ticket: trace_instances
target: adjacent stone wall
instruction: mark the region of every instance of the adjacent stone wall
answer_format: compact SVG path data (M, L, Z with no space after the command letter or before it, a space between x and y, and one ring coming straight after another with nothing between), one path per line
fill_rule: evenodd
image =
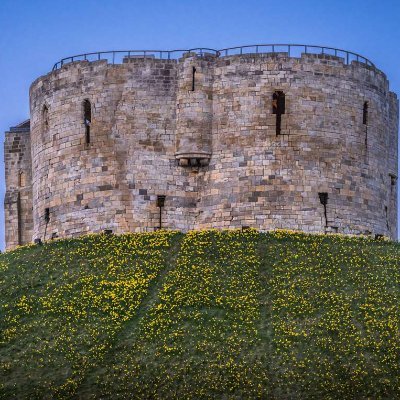
M167 195L162 214L162 227L174 229L218 228L251 226L262 229L288 228L314 232L336 232L360 234L380 234L397 238L397 156L398 100L389 90L386 76L377 69L355 62L346 66L341 58L324 55L304 55L300 58L290 58L284 53L244 55L221 57L188 53L180 60L127 57L121 65L111 65L104 61L71 63L35 81L30 89L33 186L33 237L69 236L111 229L115 232L154 230L160 226L157 195ZM275 133L276 116L272 111L272 96L275 91L285 92L285 112L282 116L280 136ZM87 99L92 104L90 143L86 143L83 103ZM327 220L318 193L328 193ZM368 101L368 122L363 121L363 104ZM9 236L8 247L16 242ZM47 207L50 219L46 221Z
M5 134L4 152L6 185L6 192L4 201L5 219L5 232L6 248L8 249L31 242L33 229L32 208L32 188L31 165L31 155L30 134L29 121L12 128Z
M389 227L392 238L397 239L398 235L397 222L398 205L397 201L398 195L398 188L397 184L398 176L398 141L399 119L399 103L396 96L393 92L389 92L389 123L386 129L387 142L386 146L388 152L387 161L388 165L389 179L386 177L387 182L388 180L387 186L390 186L388 206L388 214Z

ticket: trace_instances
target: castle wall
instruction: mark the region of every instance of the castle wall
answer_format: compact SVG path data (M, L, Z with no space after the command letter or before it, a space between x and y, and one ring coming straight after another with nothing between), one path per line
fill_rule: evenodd
M161 211L163 228L186 230L192 229L252 226L261 229L289 228L312 232L335 232L361 234L381 234L397 238L397 154L398 104L396 96L389 91L385 75L376 69L360 63L345 65L340 58L324 55L304 55L300 58L290 58L284 53L244 55L221 57L188 53L181 60L165 60L146 57L127 57L121 65L111 65L104 61L71 63L36 80L31 87L31 119L33 210L33 238L64 237L110 229L116 232L155 230L160 226L157 195L166 195L165 207ZM277 131L278 117L273 106L273 94L278 91L285 94L285 108ZM91 103L91 120L85 122L84 100ZM320 193L327 193L326 217L320 198ZM368 119L364 121L363 108L368 102Z
M289 58L284 54L223 57L216 61L214 79L213 157L205 179L209 183L201 194L200 206L204 211L197 225L202 228L217 226L232 227L251 226L263 229L288 228L314 232L327 231L360 234L383 234L395 238L397 221L395 204L389 193L395 193L395 188L391 187L389 174L397 170L397 146L392 144L397 140L397 130L388 113L389 95L387 79L381 72L356 63L346 66L339 58L327 56L303 55L301 59ZM286 98L286 111L283 116L281 134L276 136L276 117L272 112L272 97L275 90L284 91ZM327 225L319 196L320 192L328 192ZM369 105L368 123L363 125L363 105L366 100Z
M32 188L31 165L31 150L29 126L21 128L16 127L5 133L4 151L5 155L4 159L5 163L6 191L4 202L5 218L5 232L6 248L9 249L19 245L30 243L32 240L33 222L32 215Z
M127 199L126 206L130 219L128 225L129 231L153 230L159 228L159 209L157 205L157 195L166 195L165 206L162 210L162 228L187 230L195 228L194 221L196 214L197 187L196 174L193 170L179 168L175 155L178 72L176 60L166 60L131 58L122 66L127 72L127 80L122 99L117 108L118 119L113 133L116 137L118 158L121 162L121 173L119 179L125 185Z
M31 88L32 153L34 174L34 206L35 236L48 238L52 235L67 236L110 229L118 233L128 231L153 230L159 227L159 210L156 205L157 195L167 194L167 200L162 213L162 227L187 230L194 227L193 216L196 194L194 173L178 168L175 157L176 95L176 61L160 60L148 58L128 59L121 65L109 65L104 61L92 63L84 62L69 65L36 81ZM92 119L90 129L90 144L85 144L85 126L83 122L83 103L86 98L92 103ZM43 136L42 111L44 103L49 107L49 130ZM50 208L50 220L47 225L44 217L46 208Z

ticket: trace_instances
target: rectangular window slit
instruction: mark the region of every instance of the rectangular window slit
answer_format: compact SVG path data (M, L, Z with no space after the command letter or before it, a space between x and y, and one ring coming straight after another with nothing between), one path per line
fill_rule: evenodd
M276 134L277 136L281 134L281 127L282 117L281 119L282 114L285 114L285 95L283 91L276 91L273 93L272 104L272 111L276 116Z
M368 124L368 103L369 102L365 101L363 107L363 124L366 125Z
M45 208L45 221L47 224L50 220L50 210L49 208Z
M85 133L85 142L86 144L90 144L90 130L92 113L91 112L91 104L89 100L85 100L83 104L84 117Z
M192 91L195 91L195 79L196 69L193 65L192 70Z
M45 222L45 228L43 240L46 240L46 237L48 224L50 220L50 208L45 208L44 218Z
M319 192L321 193L318 193L321 205L322 204L324 208L325 228L326 227L328 227L327 210L328 197L328 193L324 192Z

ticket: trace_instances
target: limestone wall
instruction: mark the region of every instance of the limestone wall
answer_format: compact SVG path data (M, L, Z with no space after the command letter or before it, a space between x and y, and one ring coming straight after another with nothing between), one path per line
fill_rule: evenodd
M32 189L31 166L31 151L29 121L11 129L5 134L4 153L6 185L6 192L4 201L5 219L5 232L6 248L9 249L19 245L30 243L32 239L33 222L32 215Z
M344 65L343 60L328 56L303 55L301 59L289 58L284 54L223 57L217 60L214 72L213 111L213 155L209 169L205 174L208 185L203 188L199 205L203 212L198 222L199 227L223 226L228 227L252 226L264 229L290 228L313 232L327 231L360 234L383 234L396 238L397 210L395 202L396 185L392 185L390 174L397 175L397 101L395 95L389 92L388 83L383 73L358 63ZM275 130L276 116L272 114L272 97L275 90L284 91L286 98L286 111L282 118L282 131L278 137ZM319 195L322 191L328 193L327 228ZM368 123L363 125L363 103L368 101Z
M162 214L162 228L187 229L253 226L262 229L287 228L315 232L336 232L362 234L382 234L396 238L397 212L397 154L398 104L396 96L390 92L385 75L377 69L358 63L347 65L339 58L330 56L304 55L300 58L290 58L284 53L221 57L188 55L179 60L127 57L121 65L111 65L104 61L71 63L34 81L30 89L33 186L33 237L70 236L109 229L115 232L153 230L159 227L158 195L167 195ZM275 90L285 93L285 112L281 117L281 132L276 134L277 115L273 114L272 99ZM83 103L86 99L91 102L90 143L86 143ZM328 193L327 221L318 193ZM363 106L368 102L368 120L363 122ZM47 110L47 123L44 123L44 106Z
M47 233L65 236L111 229L115 232L153 230L159 226L159 210L156 205L156 195L167 195L165 207L162 212L162 227L187 230L194 227L193 212L197 192L193 171L179 169L175 157L176 104L176 61L166 61L147 58L131 58L121 65L108 65L103 61L92 63L85 62L73 64L37 80L31 87L32 153L34 176L34 207L35 235L43 237L46 224L44 218L45 208L50 208L50 220L47 227ZM82 103L86 98L92 103L91 143L86 145ZM43 140L41 121L42 104L48 104L50 121L48 133Z

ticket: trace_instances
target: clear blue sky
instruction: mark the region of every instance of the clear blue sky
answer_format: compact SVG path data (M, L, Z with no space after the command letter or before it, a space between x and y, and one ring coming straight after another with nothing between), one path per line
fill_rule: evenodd
M89 51L128 49L168 49L202 47L221 48L240 45L262 43L295 43L318 44L354 51L367 57L386 73L390 81L392 90L400 94L400 0L313 0L281 1L259 0L151 0L147 1L123 0L56 0L0 0L0 132L4 131L29 117L28 89L32 81L50 70L55 61L67 56ZM3 151L1 151L0 183L0 198L4 199L4 180ZM0 218L0 247L4 249L4 215L1 209Z

